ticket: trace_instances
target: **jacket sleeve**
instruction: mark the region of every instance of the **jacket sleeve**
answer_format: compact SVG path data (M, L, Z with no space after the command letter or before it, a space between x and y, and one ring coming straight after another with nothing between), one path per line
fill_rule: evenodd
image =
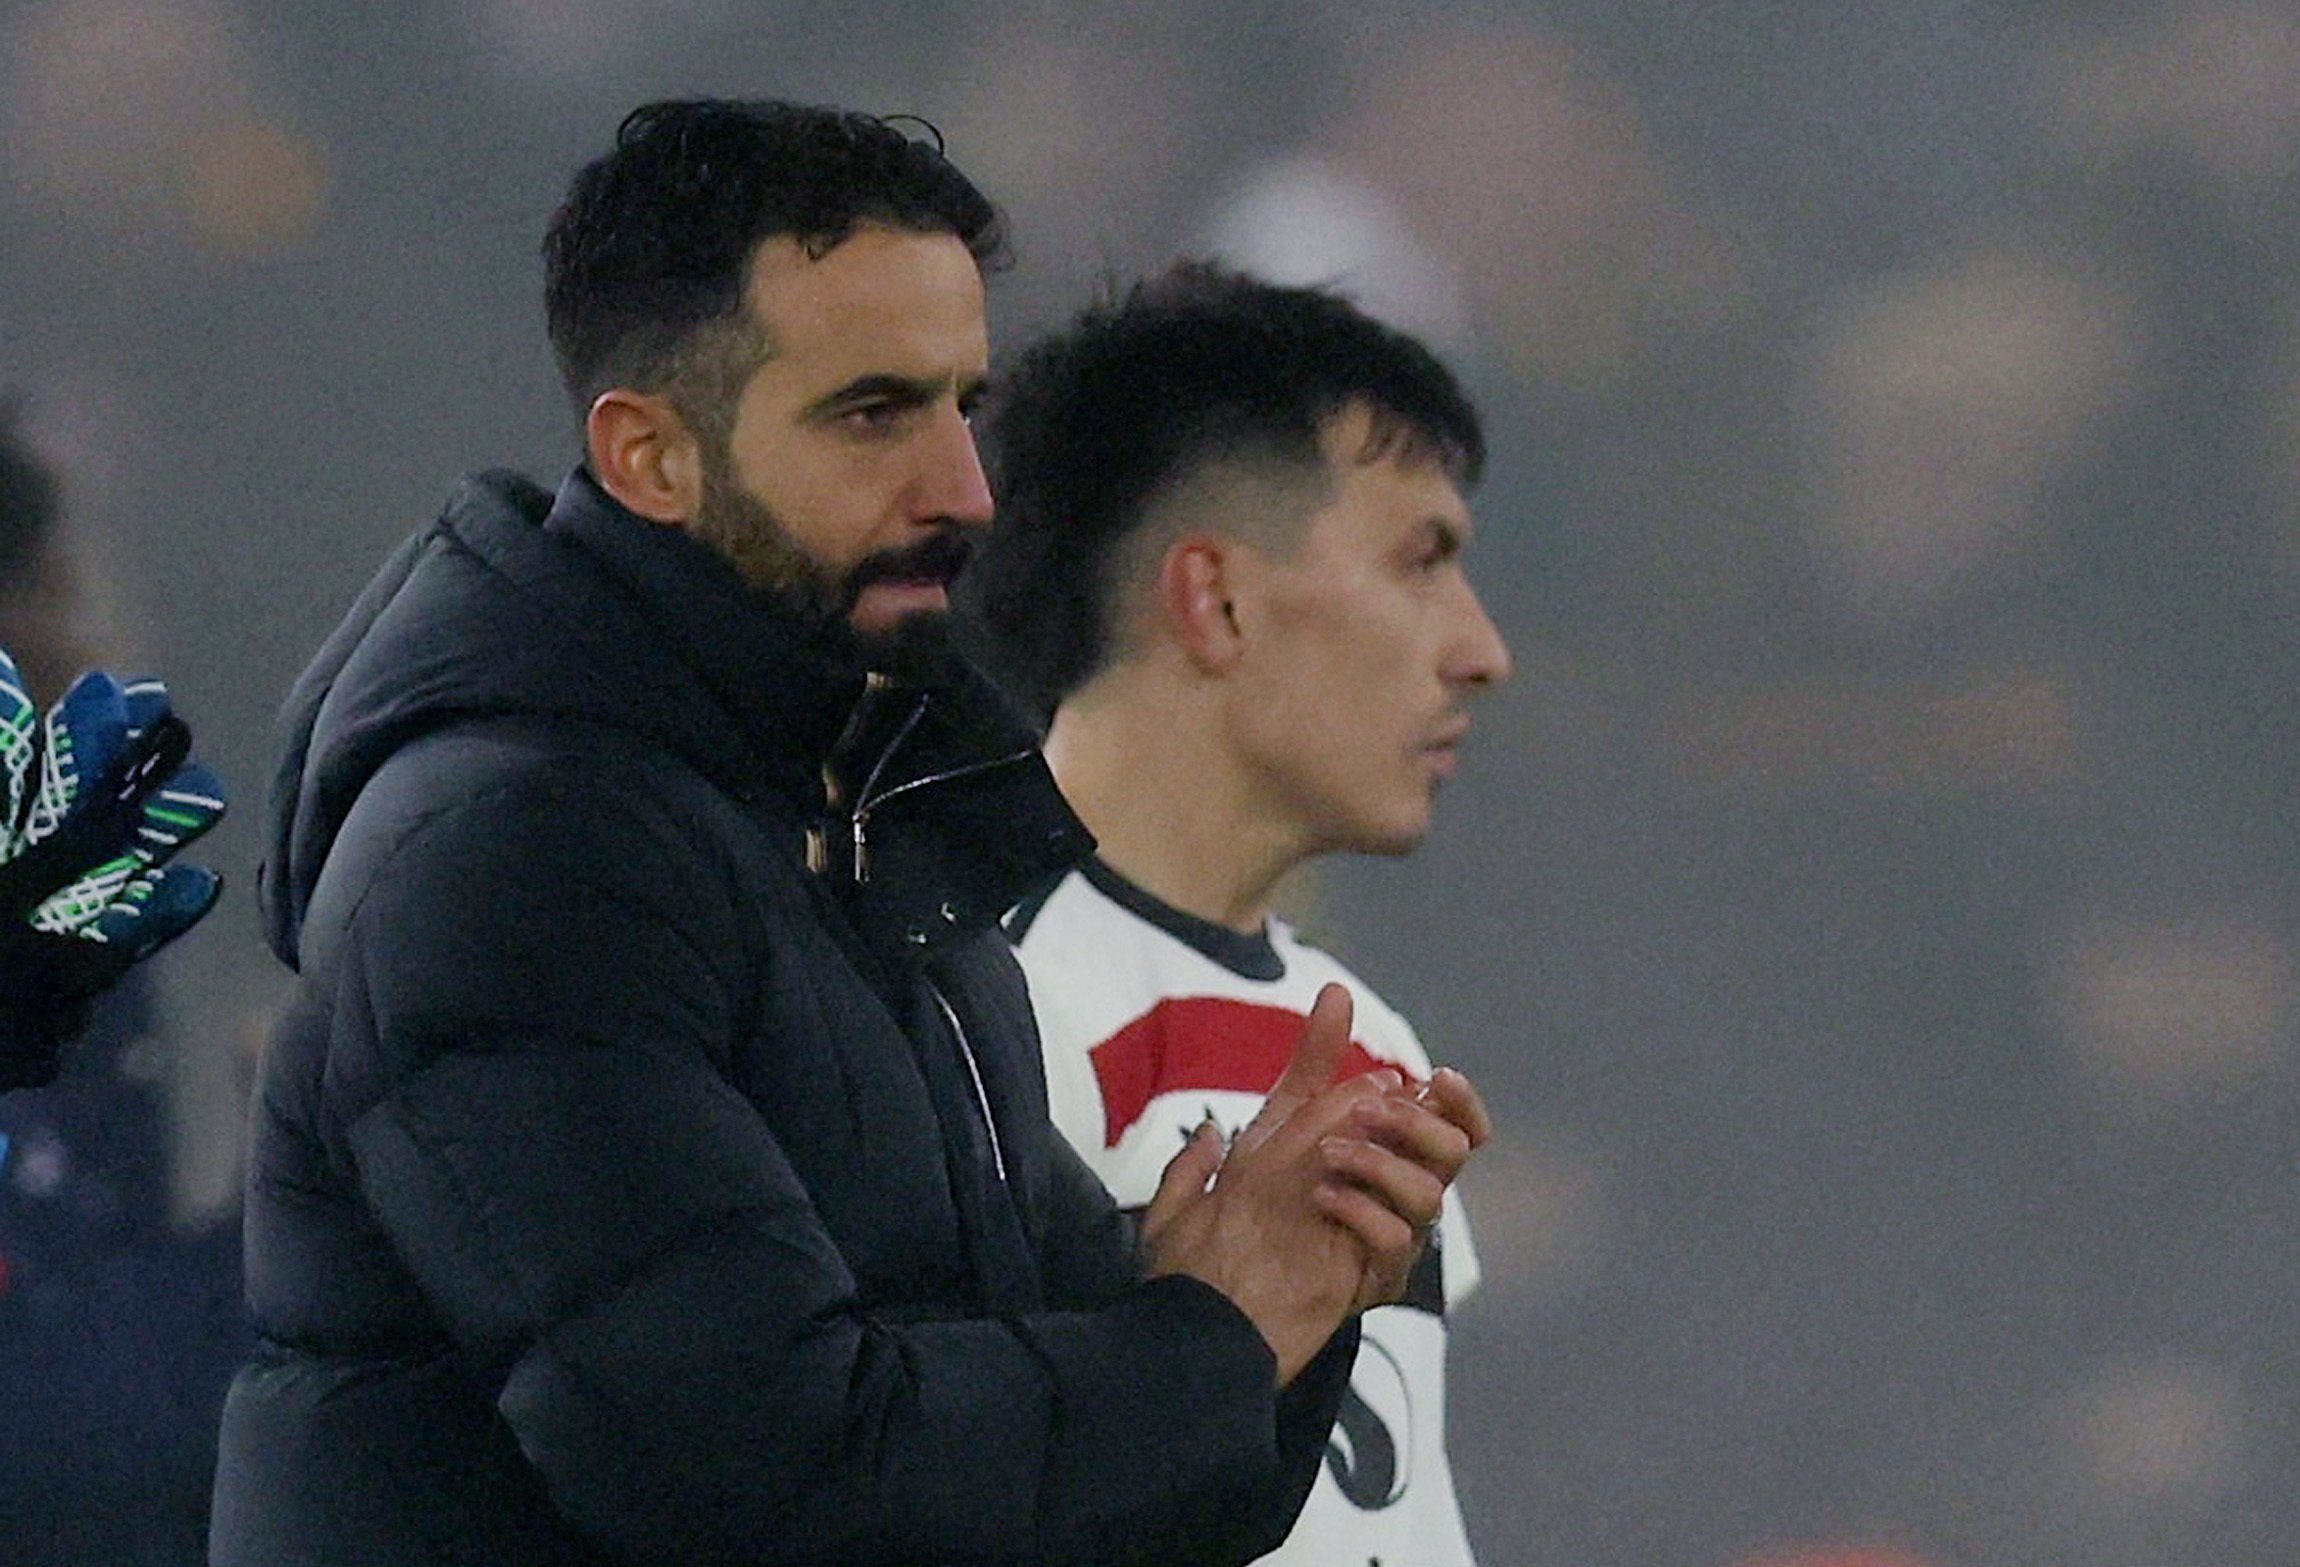
M434 816L365 881L331 962L335 1001L329 1085L364 1199L464 1356L500 1378L499 1410L562 1513L617 1554L656 1563L1247 1561L1263 1544L1240 1530L1292 1486L1304 1440L1301 1401L1275 1396L1271 1355L1247 1320L1215 1292L1186 1279L1131 1285L1093 1306L1008 1320L923 1321L874 1316L770 1129L721 1070L744 990L728 872L660 802L619 798L611 813L576 779L528 780Z
M1275 1464L1239 1477L1245 1482L1208 1497L1203 1515L1170 1523L1169 1544L1146 1560L1253 1560L1276 1549L1290 1532L1316 1478L1359 1345L1359 1325L1354 1317L1277 1398ZM1108 1271L1122 1266L1127 1282L1137 1276L1139 1210L1120 1210L1097 1175L1049 1121L1048 1285L1058 1301L1068 1289L1083 1298L1126 1287ZM1096 1450L1119 1451L1126 1439L1122 1428L1131 1418L1131 1402L1123 1396L1099 1414L1114 1427L1102 1438L1077 1444L1068 1456L1090 1463ZM1243 1315L1210 1288L1192 1285L1215 1298L1230 1316L1244 1322ZM1091 1487L1098 1477L1090 1470L1073 1478L1078 1487ZM1274 1362L1264 1362L1263 1379L1274 1375ZM1079 1347L1083 1356L1095 1353L1089 1342Z

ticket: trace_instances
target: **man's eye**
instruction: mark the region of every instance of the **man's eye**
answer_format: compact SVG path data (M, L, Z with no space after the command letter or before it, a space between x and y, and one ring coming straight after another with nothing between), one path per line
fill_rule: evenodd
M1422 538L1409 557L1411 567L1418 574L1432 574L1460 558L1462 540L1458 535L1441 530L1431 532Z

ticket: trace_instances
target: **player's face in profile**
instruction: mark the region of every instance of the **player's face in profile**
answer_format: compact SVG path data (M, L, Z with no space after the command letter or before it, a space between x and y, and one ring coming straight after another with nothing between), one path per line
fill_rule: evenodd
M947 609L947 585L963 563L972 533L989 522L992 504L967 417L989 371L984 289L978 267L960 239L866 225L817 258L788 236L765 241L753 260L745 301L767 340L768 356L740 390L723 454L706 451L704 503L696 530L729 557L752 584L839 613L866 639L883 638L910 617Z
M1353 406L1330 423L1325 442L1334 488L1289 555L1261 561L1253 572L1238 714L1240 743L1271 804L1314 849L1396 853L1411 849L1427 833L1435 790L1452 774L1469 721L1464 699L1509 674L1509 654L1466 577L1462 555L1471 528L1466 503L1441 464L1414 453L1360 459L1372 424L1368 409Z

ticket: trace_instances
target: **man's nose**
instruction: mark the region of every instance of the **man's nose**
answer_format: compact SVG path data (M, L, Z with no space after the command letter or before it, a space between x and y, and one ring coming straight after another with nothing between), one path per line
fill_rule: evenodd
M1500 684L1511 675L1514 665L1506 643L1476 594L1465 582L1463 586L1465 609L1446 676L1455 683L1481 689Z
M974 526L988 525L995 509L973 431L964 416L952 408L937 415L925 454L918 495L919 508L926 516Z

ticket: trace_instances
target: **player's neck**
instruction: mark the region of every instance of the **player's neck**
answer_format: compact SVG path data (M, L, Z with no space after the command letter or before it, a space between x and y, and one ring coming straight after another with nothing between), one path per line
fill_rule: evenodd
M1263 930L1281 880L1306 856L1298 843L1254 808L1251 792L1209 737L1207 726L1146 696L1136 700L1076 702L1060 710L1046 741L1046 758L1069 803L1097 839L1099 857L1121 876L1174 909L1249 935Z

